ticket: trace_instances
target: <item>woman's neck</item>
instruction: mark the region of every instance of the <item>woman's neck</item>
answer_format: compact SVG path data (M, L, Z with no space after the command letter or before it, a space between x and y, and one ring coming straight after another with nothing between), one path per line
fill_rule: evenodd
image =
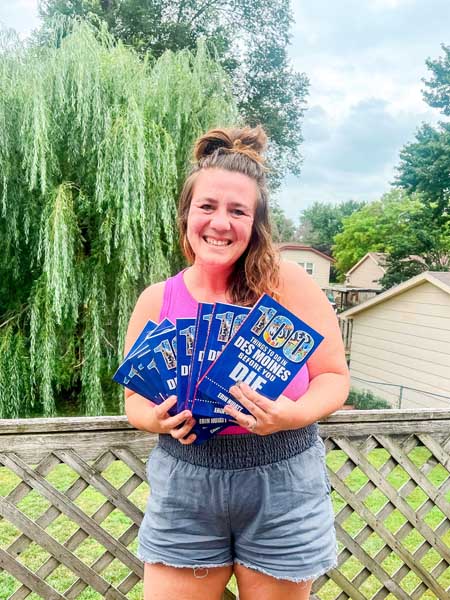
M214 268L209 269L202 266L198 266L195 263L184 272L184 283L191 294L198 302L230 302L227 286L228 279L230 272L229 270L222 270Z

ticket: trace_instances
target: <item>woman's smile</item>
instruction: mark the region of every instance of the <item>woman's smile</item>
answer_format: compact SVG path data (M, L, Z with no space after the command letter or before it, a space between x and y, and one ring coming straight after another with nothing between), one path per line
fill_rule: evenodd
M219 239L208 236L203 236L204 241L210 245L217 247L222 247L229 246L232 242L231 240L227 239Z

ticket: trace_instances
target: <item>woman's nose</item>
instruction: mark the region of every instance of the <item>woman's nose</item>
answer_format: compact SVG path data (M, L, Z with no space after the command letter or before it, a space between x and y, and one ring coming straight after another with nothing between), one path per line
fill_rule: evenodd
M212 216L210 224L214 229L221 231L226 231L230 229L230 222L229 217L226 211L216 210Z

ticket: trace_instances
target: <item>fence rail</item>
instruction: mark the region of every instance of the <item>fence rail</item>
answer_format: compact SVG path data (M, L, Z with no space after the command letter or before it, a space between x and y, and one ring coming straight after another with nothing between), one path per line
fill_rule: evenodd
M81 599L94 596L111 600L142 599L142 565L135 555L136 537L147 495L144 461L157 440L155 436L132 429L123 417L0 420L0 600L23 600L33 592L44 600ZM316 598L323 600L450 599L450 410L390 411L341 411L320 424L320 432L325 441L339 545L338 567L315 582L313 589ZM235 594L228 591L224 598L233 599Z

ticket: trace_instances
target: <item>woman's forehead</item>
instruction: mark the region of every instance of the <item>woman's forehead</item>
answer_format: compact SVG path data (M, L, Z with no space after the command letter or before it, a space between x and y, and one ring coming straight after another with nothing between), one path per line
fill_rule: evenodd
M199 173L194 183L193 190L193 199L200 198L214 200L225 200L229 202L239 202L246 205L250 202L255 206L257 195L257 185L255 181L246 175L236 172L232 172L220 169L205 169Z

